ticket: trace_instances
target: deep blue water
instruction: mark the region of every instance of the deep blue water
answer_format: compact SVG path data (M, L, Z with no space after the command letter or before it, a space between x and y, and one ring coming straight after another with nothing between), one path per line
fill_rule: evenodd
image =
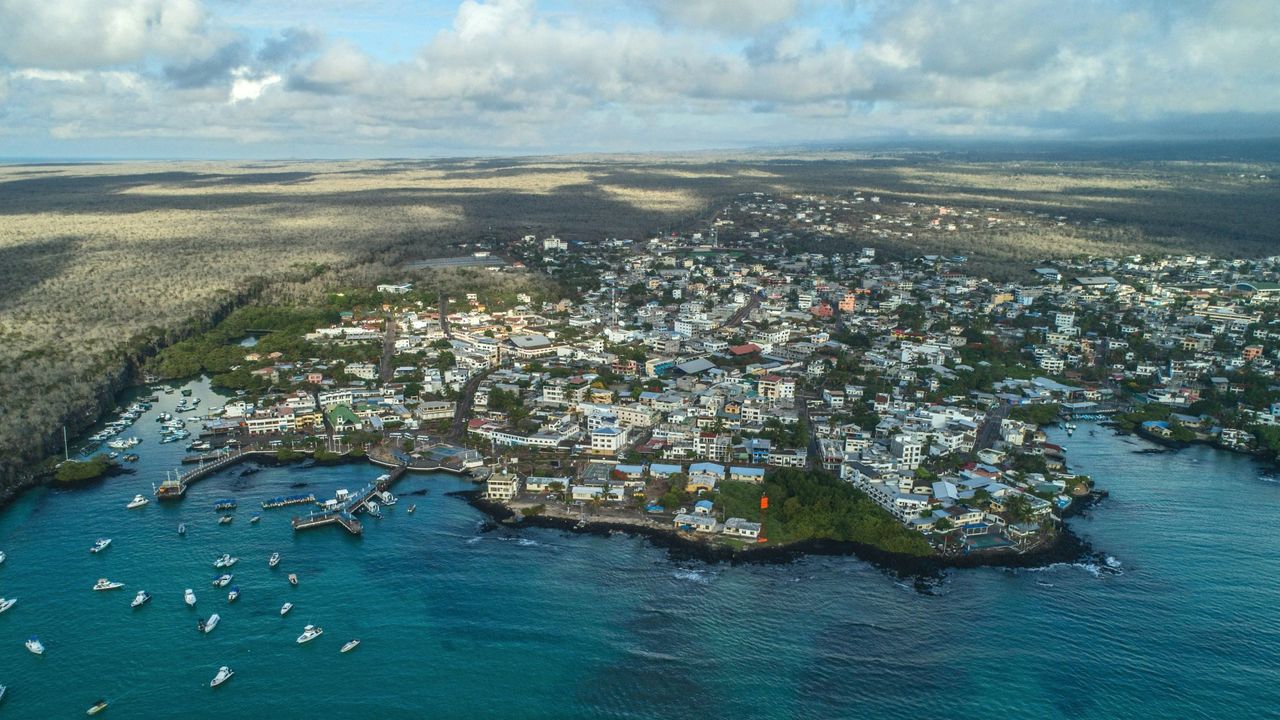
M852 558L812 558L786 566L740 567L676 564L640 539L581 537L545 530L479 533L480 515L444 492L469 486L448 476L411 476L398 487L402 501L356 539L333 527L293 535L289 509L265 511L260 525L247 523L258 502L305 481L318 496L361 485L381 472L366 464L329 468L269 468L245 477L235 468L195 485L181 503L124 510L127 499L150 488L181 455L179 444L158 445L150 414L133 427L145 437L137 474L75 491L34 490L0 514L0 547L10 558L0 569L0 595L20 599L0 620L0 683L11 687L0 709L6 718L77 716L100 695L112 701L106 717L230 717L637 718L884 718L920 715L961 718L1254 717L1280 708L1280 631L1276 627L1280 538L1270 527L1280 491L1249 459L1201 448L1160 455L1133 454L1146 444L1085 426L1072 438L1050 433L1068 448L1073 468L1095 475L1113 496L1072 526L1124 564L1120 576L1067 565L1040 571L965 570L948 576L936 595L924 595ZM211 584L213 558L225 550L242 558L233 571L243 597L232 606ZM218 527L211 503L230 494L242 503L234 524ZM322 624L326 635L303 647L293 642L305 623ZM217 611L223 620L210 636L196 633L196 618ZM212 691L207 683L223 663L238 671L229 683ZM44 657L29 655L21 642L35 632L49 647ZM102 575L128 584L118 592L90 591ZM129 602L137 588L154 593L151 604L131 611ZM113 547L95 557L86 550L98 536L114 537ZM197 591L197 611L181 603L185 586ZM354 636L364 644L345 656L337 648ZM285 557L274 572L265 563L274 549ZM277 614L286 599L297 605L287 618ZM220 403L201 385L204 406ZM301 577L296 589L284 580L291 570ZM175 534L180 519L189 524L186 538ZM169 394L152 414L177 403ZM425 498L402 494L429 487Z

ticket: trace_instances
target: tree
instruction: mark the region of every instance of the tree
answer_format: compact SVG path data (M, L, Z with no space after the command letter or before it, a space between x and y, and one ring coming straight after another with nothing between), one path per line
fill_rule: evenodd
M1031 517L1031 504L1028 498L1021 493L1011 493L1004 498L1002 503L1005 510L1005 516L1010 520L1016 523L1022 523L1028 521Z

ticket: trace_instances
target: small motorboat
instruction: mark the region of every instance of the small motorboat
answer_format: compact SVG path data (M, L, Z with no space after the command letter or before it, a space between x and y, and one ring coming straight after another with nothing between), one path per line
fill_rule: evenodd
M5 553L2 551L0 551L0 564L3 564L7 557Z
M220 620L220 616L214 612L207 620L201 619L198 623L198 629L202 632L206 634L210 633L217 625Z
M411 504L407 509L407 513L409 514L413 514L415 512L416 508L416 504Z
M131 603L131 608L136 608L148 602L151 598L150 594L143 590L139 590L137 594Z
M112 542L112 538L101 538L96 541L90 549L90 553L99 553L109 547Z
M1 685L0 686L0 701L2 701L7 691L7 686Z
M233 574L223 574L212 580L212 585L215 587L224 587L230 583L233 578Z
M186 527L185 523L180 523L178 527L178 535L186 535Z
M309 624L304 627L303 633L297 638L296 642L299 644L304 644L313 640L323 634L323 628Z
M233 521L233 516L229 515L224 515L220 517L218 523L224 525L229 523Z
M149 500L144 496L140 494L136 494L134 499L127 504L126 509L135 509L149 504Z
M291 585L296 586L298 585L298 579L296 573L289 573L288 578Z
M270 557L268 562L269 568L275 568L280 563L281 557L278 552L273 552Z
M259 522L260 518L260 514L254 514L250 519L250 524L255 524Z
M282 605L280 611L280 615L283 616L287 615L294 606L292 602L287 602Z
M39 655L43 655L45 651L45 647L44 646L37 636L31 636L25 641L25 645L28 650L34 654Z
M93 587L93 591L101 591L118 589L124 586L124 583L112 581L105 578L100 578Z
M17 602L17 598L4 599L6 598L0 598L0 614L10 609Z
M240 592L238 586L233 586L228 595L228 601L229 603L233 602L239 598Z
M224 554L213 562L213 567L217 569L229 568L238 562L238 558L231 556L228 554Z
M197 601L196 597L192 589L189 588L184 591L184 600L186 604L190 607L194 607Z
M236 673L226 666L222 666L216 675L210 682L210 687L217 687L231 678Z
M360 643L360 639L352 639L342 646L340 653L346 653L356 648Z
M104 699L98 699L86 712L87 715L95 715L107 708L108 702Z

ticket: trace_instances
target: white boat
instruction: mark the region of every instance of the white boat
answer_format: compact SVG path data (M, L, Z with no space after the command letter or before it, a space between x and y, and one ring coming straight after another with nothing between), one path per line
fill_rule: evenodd
M6 598L0 598L0 613L4 612L11 608L17 602L17 598L4 599Z
M383 505L389 507L398 503L398 499L388 491L384 491L379 494Z
M273 552L269 559L268 563L270 568L274 568L280 563L281 557L278 552Z
M111 544L112 540L111 538L101 538L96 541L90 549L90 553L98 553L106 549Z
M293 607L293 603L289 602L285 602L282 606L280 610L280 615L283 616L287 614Z
M227 524L233 521L233 516L229 515L222 515L219 520L219 524Z
M0 564L3 564L6 559L6 554L2 551L0 551Z
M86 715L95 715L108 707L108 702L104 699L100 699L86 711Z
M288 581L289 581L291 585L296 586L298 585L298 579L296 573L289 573L288 577Z
M299 644L303 644L311 641L323 634L323 628L309 624L305 626L303 633L297 638L296 642Z
M346 653L356 648L360 644L360 640L356 639L352 639L342 646L340 653Z
M143 590L139 590L133 601L131 603L131 608L136 608L147 602L151 599L151 595Z
M185 523L180 523L178 527L178 535L185 535L186 531L186 527Z
M44 646L37 636L32 636L25 641L25 645L28 650L34 654L39 655L43 655L45 651L45 647Z
M233 574L222 574L211 583L215 587L224 587L230 583L233 578Z
M210 683L210 687L217 687L231 678L236 673L226 666L222 666Z
M0 701L2 701L7 691L7 686L1 685L0 686Z
M184 600L187 605L191 607L195 606L197 601L194 593L192 589L189 588L184 591Z
M207 634L211 632L217 625L220 620L220 616L214 612L207 620L202 621L198 624L198 628Z
M112 581L105 578L100 578L93 587L93 590L98 591L112 590L120 588L124 586L124 583Z
M239 597L240 593L238 586L234 586L228 594L228 602L234 602Z
M141 494L137 494L134 499L127 504L127 509L135 509L147 505L150 501Z
M228 554L224 554L213 562L213 567L218 569L231 567L238 562L238 558L231 556Z

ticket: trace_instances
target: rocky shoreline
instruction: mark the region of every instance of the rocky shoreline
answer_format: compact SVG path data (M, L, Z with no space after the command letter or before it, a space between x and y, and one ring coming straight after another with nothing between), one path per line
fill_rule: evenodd
M1050 545L1020 554L1008 551L998 551L952 556L913 556L890 552L863 543L820 539L807 540L778 546L750 547L738 550L722 545L688 538L672 530L610 521L590 521L583 527L573 519L539 515L521 518L506 505L485 500L479 490L448 493L462 499L488 517L498 526L511 528L534 527L605 536L619 532L644 538L654 546L666 550L671 560L739 564L781 564L793 562L805 556L854 556L882 570L921 582L936 578L949 569L987 567L1016 568L1040 568L1055 564L1101 560L1102 554L1064 525ZM1105 497L1106 492L1095 492L1078 499L1064 516L1079 515Z

